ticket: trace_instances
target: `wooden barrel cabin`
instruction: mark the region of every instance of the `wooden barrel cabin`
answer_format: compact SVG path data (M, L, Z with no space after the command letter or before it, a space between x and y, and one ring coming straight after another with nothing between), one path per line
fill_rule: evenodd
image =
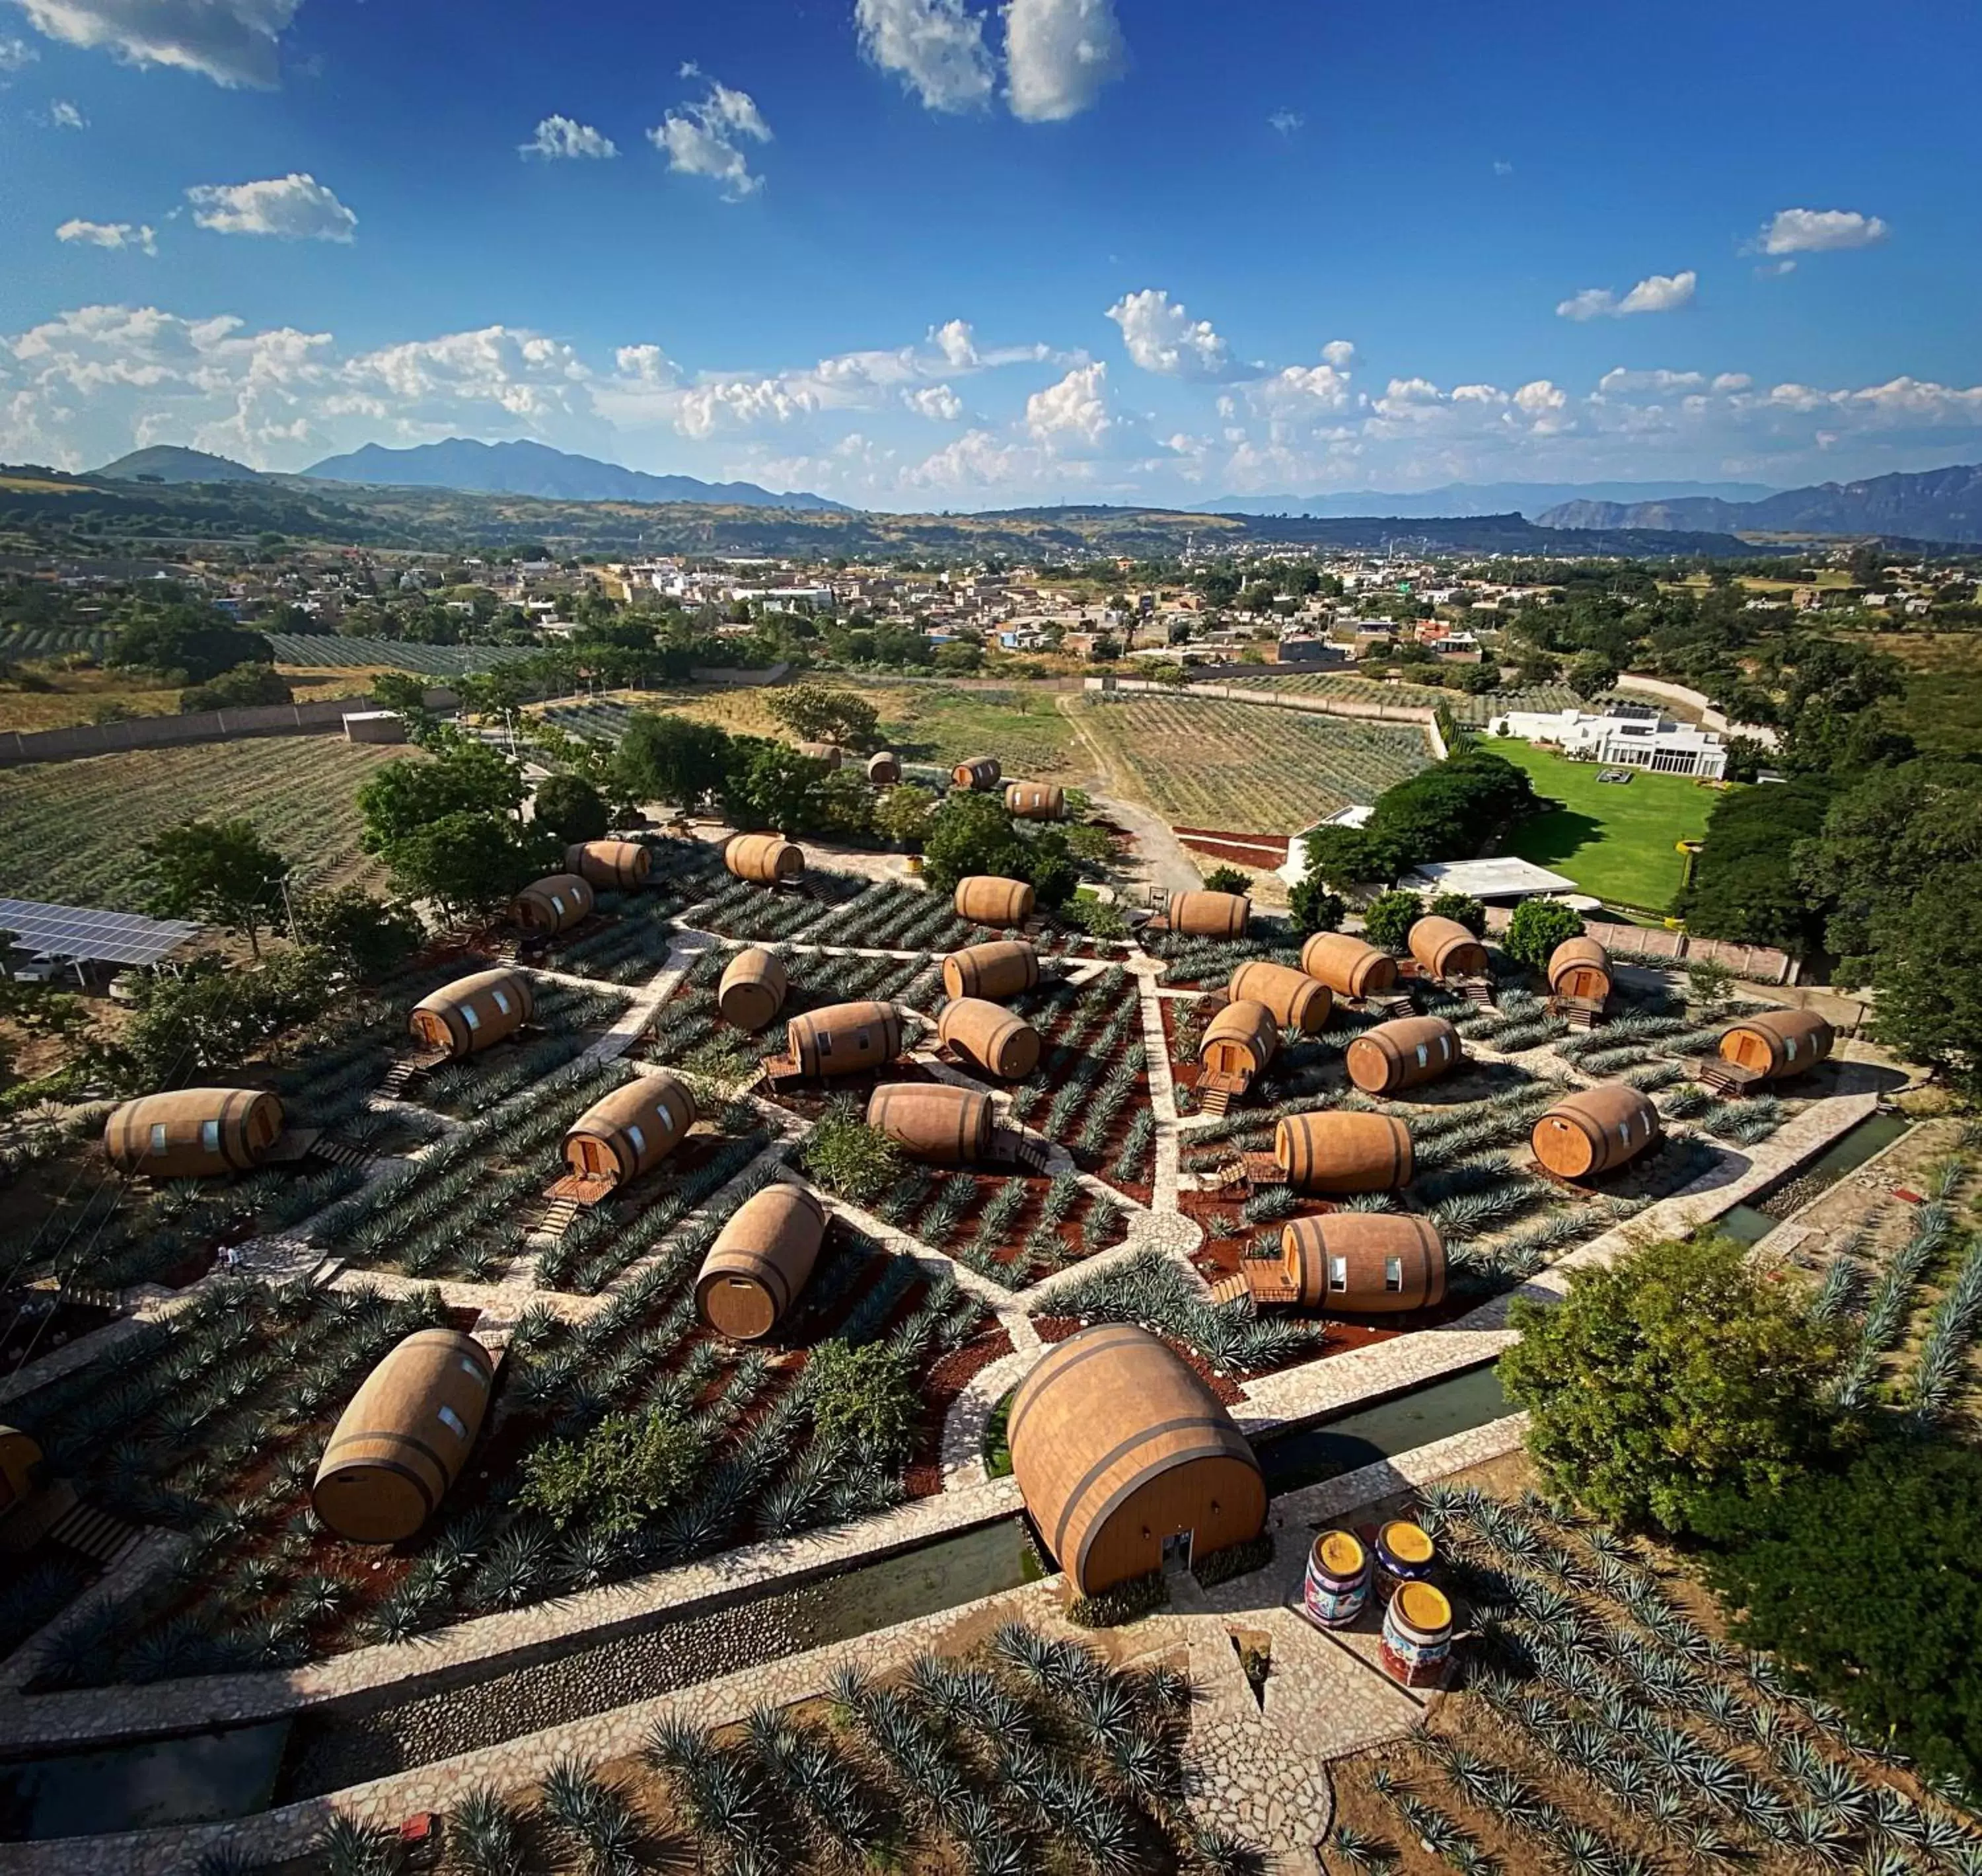
M883 750L875 753L868 758L865 769L870 784L878 786L891 786L899 782L902 778L902 766L899 756L893 751Z
M596 891L584 878L574 873L562 873L546 877L522 888L511 904L510 920L527 934L545 936L556 935L572 928L592 914L596 906Z
M988 791L997 788L1002 778L1002 768L998 758L985 755L956 764L952 769L952 785L959 790L973 791Z
M1019 1386L1010 1404L1007 1435L1014 1474L1043 1544L1078 1593L1089 1596L1161 1569L1171 1558L1183 1563L1255 1538L1264 1525L1267 1494L1253 1449L1208 1387L1157 1336L1132 1325L1105 1325L1085 1330L1055 1347Z
M1015 818L1045 821L1059 821L1066 817L1065 791L1057 785L1016 781L1006 785L1005 804L1008 812Z
M998 1001L1036 987L1041 974L1038 954L1033 945L1023 940L995 941L950 954L944 961L942 972L946 993L952 998L968 998Z
M1319 1033L1328 1023L1333 1008L1333 994L1328 985L1304 971L1269 961L1256 960L1240 964L1233 972L1227 987L1233 1001L1255 1001L1266 1005L1281 1028L1296 1028L1306 1035Z
M1290 1184L1300 1191L1320 1195L1397 1190L1410 1183L1414 1174L1414 1155L1410 1135L1404 1122L1396 1117L1353 1111L1323 1111L1288 1117L1276 1124L1273 1148L1276 1160Z
M509 1038L533 1018L535 998L530 978L520 971L498 968L456 979L422 999L409 1013L409 1026L412 1035L425 1046L445 1051L451 1060L462 1060Z
M126 1175L143 1175L155 1180L214 1177L249 1171L258 1165L284 1130L283 1106L273 1093L250 1088L183 1089L146 1096L118 1105L107 1117L103 1138L105 1153L112 1167Z
M1410 928L1406 943L1411 955L1424 974L1439 981L1484 976L1489 968L1485 945L1459 922L1443 917L1426 917L1418 919Z
M1637 1157L1660 1138L1660 1118L1648 1096L1621 1083L1607 1083L1570 1095L1551 1107L1534 1123L1530 1142L1537 1161L1547 1171L1564 1180L1580 1180L1610 1171Z
M1611 995L1614 974L1608 951L1600 942L1584 935L1564 940L1550 955L1546 975L1551 993L1557 998L1601 1006Z
M986 1073L1005 1080L1021 1080L1037 1066L1042 1053L1042 1040L1036 1029L1026 1020L997 1004L976 997L953 998L943 1009L938 1023L939 1041L956 1055Z
M1251 901L1248 897L1232 894L1198 891L1172 894L1164 915L1170 931L1186 936L1220 939L1235 939L1244 937L1250 918Z
M1253 1001L1233 1001L1214 1015L1206 1027L1200 1047L1200 1061L1207 1075L1256 1077L1264 1071L1277 1051L1280 1027L1266 1004Z
M810 1278L823 1242L827 1221L826 1208L813 1193L799 1185L780 1182L766 1187L739 1206L722 1228L706 1256L696 1281L696 1304L700 1321L732 1341L756 1341L768 1335L787 1315Z
M1835 1033L1830 1023L1810 1010L1782 1010L1763 1012L1743 1018L1723 1034L1717 1047L1720 1058L1757 1079L1770 1080L1803 1073L1829 1057L1834 1045Z
M797 745L798 752L810 759L826 763L829 768L836 771L843 765L845 752L839 745L828 741L803 741Z
M791 1071L809 1078L824 1078L878 1069L893 1061L900 1052L903 1033L900 1011L893 1004L864 1001L832 1005L794 1017L787 1025Z
M645 886L651 877L652 856L649 848L638 841L600 840L573 844L565 851L564 864L566 872L580 876L596 891L631 892Z
M719 981L717 995L718 1009L723 1019L736 1028L752 1034L768 1026L782 1007L789 991L789 977L785 963L772 952L761 947L752 947L739 951L725 969Z
M372 1369L339 1419L321 1461L312 1491L312 1508L326 1528L350 1542L390 1545L409 1540L421 1529L460 1475L483 1421L492 1385L495 1359L481 1342L455 1331L432 1327L406 1336Z
M747 882L772 886L792 883L802 877L807 865L803 849L775 833L754 833L734 835L725 845L722 855L724 867L734 876Z
M968 876L959 881L953 897L953 909L959 918L995 928L1013 928L1023 926L1033 915L1036 905L1036 892L1029 883L998 876Z
M1391 1095L1438 1079L1458 1067L1464 1059L1463 1047L1454 1025L1440 1017L1426 1016L1398 1019L1379 1024L1351 1040L1345 1053L1345 1065L1350 1081L1362 1091L1373 1095Z
M1393 991L1397 981L1397 961L1388 953L1352 935L1330 932L1315 934L1306 941L1301 955L1301 970L1326 985L1335 995L1358 1000Z
M989 1157L995 1122L994 1104L988 1094L943 1083L888 1083L873 1090L866 1114L867 1125L893 1141L913 1158L948 1165L973 1164Z
M1292 1221L1282 1229L1282 1251L1284 1284L1296 1293L1298 1308L1356 1314L1399 1313L1436 1305L1444 1300L1446 1266L1444 1248L1436 1229L1424 1218L1391 1214L1340 1212Z
M572 1123L563 1138L562 1155L572 1174L586 1180L606 1180L614 1188L626 1185L654 1169L672 1154L696 1124L698 1111L694 1094L686 1082L669 1073L641 1074L595 1103Z

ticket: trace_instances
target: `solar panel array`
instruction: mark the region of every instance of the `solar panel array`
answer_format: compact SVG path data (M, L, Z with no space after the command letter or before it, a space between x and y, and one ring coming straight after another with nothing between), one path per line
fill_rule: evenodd
M135 915L0 898L0 930L15 934L13 948L75 961L91 961L133 965L155 965L199 932L199 925L183 921L160 921Z

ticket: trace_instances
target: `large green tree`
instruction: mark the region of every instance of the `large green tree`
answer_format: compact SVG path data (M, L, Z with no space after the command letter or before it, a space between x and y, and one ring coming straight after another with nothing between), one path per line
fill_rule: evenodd
M239 1068L284 1031L319 1017L330 1001L332 961L307 945L279 952L245 970L209 958L180 974L140 974L136 979L135 1013L114 1046L123 1084L134 1093L198 1084L204 1076Z
M380 901L355 886L347 886L303 895L294 905L299 935L329 958L352 980L362 983L375 983L402 967L420 947L425 934L418 916L405 905Z
M768 706L772 716L803 740L829 741L859 749L872 745L878 732L879 712L876 706L853 692L816 683L803 683L776 689L770 695Z
M640 712L631 718L619 745L619 764L621 781L629 796L637 801L672 802L689 809L699 806L722 787L729 770L731 739L721 728L679 716Z
M534 819L538 825L566 845L603 838L610 824L607 804L592 784L575 775L553 774L539 784L533 799Z
M1720 797L1709 818L1703 848L1675 905L1692 933L1782 948L1798 955L1807 955L1821 942L1822 913L1799 881L1794 858L1797 842L1820 831L1833 791L1827 778L1806 776L1790 783L1736 790Z
M1827 1449L1831 1428L1820 1401L1838 1352L1827 1331L1812 1323L1802 1288L1750 1261L1743 1246L1711 1236L1655 1243L1603 1267L1573 1271L1567 1298L1553 1305L1517 1298L1508 1320L1521 1338L1500 1358L1500 1378L1510 1399L1530 1414L1528 1451L1552 1484L1609 1521L1678 1534L1693 1531L1707 1501L1728 1491L1754 1498L1775 1493Z
M931 817L923 844L925 873L934 889L947 894L964 877L983 874L1019 879L1031 882L1042 905L1059 905L1073 895L1079 876L1063 835L1051 828L1022 832L996 795L962 791L951 794Z
M357 798L365 824L362 844L369 852L381 853L427 825L457 814L479 814L500 818L516 816L529 791L520 769L510 758L482 741L443 733L443 740L435 758L405 758L387 763L361 786Z
M245 662L273 663L275 653L268 640L260 634L241 629L224 615L203 606L182 604L144 612L121 626L107 659L113 665L149 670L188 685L201 685Z
M1570 906L1544 900L1524 900L1515 910L1501 945L1510 957L1538 970L1544 968L1555 949L1565 941L1582 935L1585 924L1580 914Z
M430 900L451 915L465 916L491 912L556 861L552 855L505 818L485 811L459 811L416 825L383 848L394 890L409 901Z
M195 919L248 936L254 955L259 955L259 928L273 922L282 910L282 884L290 869L287 859L262 840L251 821L239 818L228 821L189 820L144 843L141 864L147 910L160 918Z

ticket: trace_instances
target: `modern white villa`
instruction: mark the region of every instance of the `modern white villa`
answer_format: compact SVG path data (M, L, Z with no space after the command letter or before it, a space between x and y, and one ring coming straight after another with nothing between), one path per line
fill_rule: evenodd
M1716 733L1665 715L1652 706L1612 704L1596 715L1569 708L1559 712L1510 711L1492 720L1490 733L1557 747L1573 758L1711 780L1723 778L1727 762L1723 739Z

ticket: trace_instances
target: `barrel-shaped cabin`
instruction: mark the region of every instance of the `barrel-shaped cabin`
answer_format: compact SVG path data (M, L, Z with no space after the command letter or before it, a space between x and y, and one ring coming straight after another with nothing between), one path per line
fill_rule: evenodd
M1585 935L1563 940L1550 955L1546 976L1553 996L1567 1001L1600 1007L1608 1000L1613 988L1614 974L1608 950L1598 941Z
M580 875L566 872L548 876L524 887L511 902L510 920L526 933L537 936L554 936L571 929L591 915L596 906L596 894L592 885Z
M588 1181L606 1181L616 1189L646 1175L672 1155L696 1124L698 1105L689 1084L668 1073L642 1074L606 1095L575 1120L565 1135L562 1152L573 1175Z
M1346 1211L1293 1220L1283 1228L1281 1245L1284 1284L1296 1293L1297 1308L1354 1314L1399 1313L1436 1305L1444 1299L1447 1264L1442 1241L1436 1228L1424 1218L1401 1215Z
M959 790L973 791L988 791L997 788L1002 778L1001 762L995 757L983 756L956 764L952 769L952 785Z
M1717 1048L1720 1058L1757 1079L1773 1079L1803 1073L1829 1057L1834 1045L1835 1033L1830 1024L1813 1010L1781 1010L1763 1012L1741 1019L1722 1035Z
M1437 1079L1456 1069L1464 1060L1463 1048L1454 1025L1440 1017L1425 1016L1397 1019L1378 1024L1353 1039L1344 1054L1346 1070L1353 1085L1366 1094L1390 1095Z
M1488 960L1485 945L1464 926L1448 918L1428 916L1418 919L1410 928L1406 944L1411 955L1425 975L1440 981L1483 976L1488 972Z
M1021 927L1033 916L1037 899L1033 887L1027 882L999 876L978 875L960 879L953 894L953 909L959 918L997 929Z
M747 882L771 886L793 883L804 875L807 861L802 848L774 833L762 832L734 835L724 845L722 861L729 874Z
M312 1491L312 1508L326 1528L350 1542L371 1544L400 1544L417 1534L460 1475L484 1419L492 1386L495 1359L484 1345L467 1334L432 1327L406 1336L374 1367L340 1417L322 1458Z
M1250 918L1251 901L1246 895L1196 890L1171 895L1164 915L1168 931L1181 935L1217 939L1235 939L1244 937Z
M1007 1436L1015 1478L1044 1545L1079 1594L1094 1595L1131 1579L1158 1571L1171 1559L1183 1563L1255 1538L1263 1527L1267 1498L1257 1458L1226 1411L1189 1366L1153 1333L1129 1325L1104 1325L1082 1331L1053 1348L1015 1391L1009 1410Z
M1605 1083L1566 1097L1550 1107L1533 1125L1530 1142L1537 1161L1548 1172L1570 1181L1597 1176L1628 1163L1657 1141L1661 1131L1658 1112L1647 1095L1621 1083Z
M1230 1002L1213 1016L1205 1029L1200 1047L1200 1062L1207 1075L1256 1077L1264 1071L1277 1051L1280 1031L1272 1011L1265 1004L1253 1000Z
M596 891L627 892L639 890L647 884L652 874L652 850L639 841L602 839L573 844L567 848L564 858L566 872L579 876Z
M866 760L866 771L869 782L877 786L891 786L899 782L902 778L902 765L899 756L893 751L883 750L873 754Z
M752 1034L768 1026L782 1007L789 990L786 965L773 952L760 947L750 947L739 952L726 968L719 981L717 995L718 1009L723 1020L738 1028Z
M791 1072L809 1078L825 1078L879 1069L893 1061L900 1052L903 1032L900 1011L890 1003L863 1001L831 1005L792 1018L787 1027Z
M950 1000L940 1012L938 1025L939 1041L955 1055L982 1071L1003 1080L1019 1080L1029 1075L1037 1065L1042 1053L1042 1040L1036 1029L1023 1018L996 1003L973 996Z
M966 948L946 958L942 972L946 993L952 998L968 998L996 1001L1016 995L1038 985L1041 970L1037 951L1031 943L1023 940L1005 940Z
M421 1000L409 1013L409 1026L412 1035L425 1046L444 1051L451 1060L465 1059L511 1037L534 1017L534 995L530 978L520 971L498 968L454 980Z
M1324 983L1335 995L1358 1000L1393 991L1397 981L1397 961L1390 954L1352 935L1326 931L1311 935L1302 948L1301 971Z
M763 1339L786 1316L813 1272L826 1230L827 1213L819 1198L802 1187L781 1182L768 1186L746 1201L723 1225L706 1256L694 1291L701 1322L731 1341L747 1342Z
M1252 1001L1264 1004L1282 1028L1294 1028L1305 1035L1317 1034L1326 1026L1332 1013L1333 997L1328 985L1301 970L1266 961L1253 960L1236 967L1229 981L1229 994L1233 1002Z
M1326 1195L1397 1190L1410 1183L1415 1171L1413 1143L1406 1123L1396 1117L1348 1111L1324 1111L1287 1117L1276 1125L1273 1148L1276 1161L1291 1186L1304 1192Z
M829 768L836 771L843 765L845 752L840 746L829 741L803 741L797 745L798 752L808 758L825 763Z
M896 1143L912 1158L946 1165L973 1164L990 1157L995 1121L994 1105L989 1094L944 1083L887 1083L873 1090L865 1116L868 1125Z
M103 1138L106 1155L113 1168L127 1175L144 1175L155 1180L215 1177L251 1170L259 1164L283 1131L283 1108L277 1096L265 1091L238 1088L184 1089L146 1096L120 1105L107 1117Z
M1006 785L1004 798L1007 811L1016 818L1046 821L1059 821L1066 817L1065 791L1057 785L1013 781Z

